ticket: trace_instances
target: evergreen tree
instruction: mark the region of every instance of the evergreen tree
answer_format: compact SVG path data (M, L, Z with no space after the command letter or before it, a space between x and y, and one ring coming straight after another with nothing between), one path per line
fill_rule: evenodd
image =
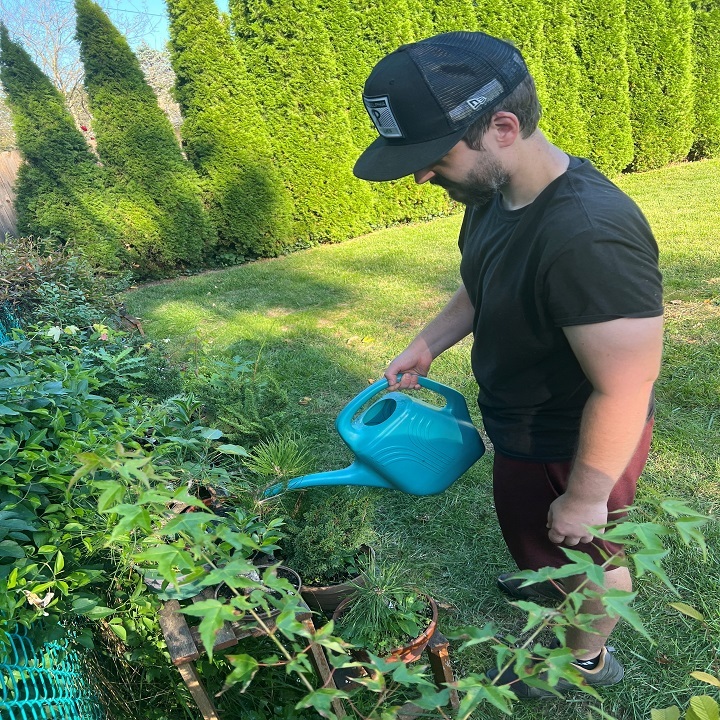
M4 25L0 25L0 78L9 103L19 148L25 161L20 167L15 187L19 234L53 238L83 252L90 261L106 270L119 267L122 255L121 228L114 219L103 172L65 105L63 97L20 45L12 41Z
M575 0L547 0L544 40L542 47L542 61L544 80L544 86L540 96L543 112L541 125L551 141L567 152L584 157L589 153L586 128L586 113L581 103L581 87L583 80L579 61L575 49L576 44L575 25L572 15Z
M695 139L692 150L692 156L710 158L720 156L720 87L720 7L717 3L707 2L696 8L694 19L694 76L695 98Z
M476 0L475 4L478 21L477 29L515 44L521 52L534 79L540 98L545 96L545 84L543 64L543 50L545 42L545 5L543 0L508 0L501 6L494 0Z
M346 88L353 136L358 155L379 135L368 115L362 101L363 86L374 65L383 57L401 46L434 34L433 30L427 31L424 20L420 25L423 35L411 21L413 15L405 0L353 0L352 5L356 35L338 48L338 67L346 68L343 83ZM415 184L413 178L404 178L393 182L371 183L370 187L375 198L374 214L371 220L373 227L382 227L393 223L427 219L448 212L454 205L441 188L426 185L422 187ZM327 6L347 4L347 0L324 0Z
M372 196L369 187L352 176L352 167L359 152L352 141L345 97L338 81L338 70L323 16L318 13L315 0L287 0L281 3L266 3L261 0L233 0L229 5L241 54L252 71L258 93L258 102L268 127L279 171L295 202L295 234L300 244L342 240L367 230L372 217Z
M692 144L692 131L694 124L691 45L692 31L692 14L688 0L627 0L629 85L631 96L631 119L635 151L632 167L636 170L652 169L686 158Z
M99 6L91 0L76 0L78 41L85 72L85 83L93 115L98 152L103 163L125 189L125 198L118 208L137 228L132 250L138 257L138 271L144 274L164 273L183 265L200 266L204 252L213 247L216 241L212 226L201 204L198 178L192 167L183 157L169 121L159 107L154 93L145 80L137 60L126 41Z
M630 96L628 82L626 4L625 0L583 0L576 9L577 41L583 77L580 89L582 105L585 109L589 149L589 157L600 170L612 176L626 168L633 158L632 129L630 123Z
M242 257L276 256L291 244L291 204L289 196L276 171L266 127L256 104L253 83L225 23L221 22L214 0L167 0L170 22L170 53L176 76L176 96L184 117L181 131L187 156L204 182L206 201L219 237L219 252Z
M433 18L434 33L442 33L454 31L477 31L478 21L472 0L435 0L430 6Z

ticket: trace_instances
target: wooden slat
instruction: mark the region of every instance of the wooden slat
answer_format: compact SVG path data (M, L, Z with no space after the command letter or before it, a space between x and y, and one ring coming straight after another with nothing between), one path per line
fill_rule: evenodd
M183 663L177 667L185 683L193 697L203 717L203 720L220 720L215 707L198 677L192 663Z
M201 654L184 617L181 612L179 603L176 599L165 602L159 614L159 621L168 650L174 664L179 665L197 659Z
M0 153L0 240L4 239L5 234L16 235L16 215L14 207L15 195L14 186L18 170L22 162L21 152L15 150Z

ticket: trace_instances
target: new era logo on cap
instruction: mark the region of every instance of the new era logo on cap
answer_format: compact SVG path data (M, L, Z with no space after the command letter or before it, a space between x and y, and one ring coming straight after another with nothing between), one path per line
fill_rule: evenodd
M394 115L390 106L388 96L372 97L374 98L363 97L364 104L368 112L380 135L387 138L402 138L403 134Z

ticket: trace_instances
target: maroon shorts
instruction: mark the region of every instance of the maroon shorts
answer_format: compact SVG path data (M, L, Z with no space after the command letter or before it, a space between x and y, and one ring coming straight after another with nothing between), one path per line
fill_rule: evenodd
M505 541L519 569L539 569L543 567L560 567L568 562L560 546L551 542L548 537L547 516L550 504L566 490L568 477L572 466L571 461L545 463L512 459L496 452L493 469L493 486L496 512ZM638 479L645 465L649 452L653 422L652 418L646 425L634 454L625 470L614 486L608 501L609 521L625 516L625 509L633 503ZM597 564L602 564L611 555L622 551L621 546L595 538L592 543L581 543L571 548L589 554Z

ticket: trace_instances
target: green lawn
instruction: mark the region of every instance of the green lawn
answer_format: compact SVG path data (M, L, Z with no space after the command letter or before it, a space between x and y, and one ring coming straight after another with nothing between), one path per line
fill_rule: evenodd
M180 360L193 362L199 351L221 354L227 352L257 361L280 377L291 399L294 429L303 434L314 453L317 470L344 467L351 457L332 427L338 410L372 379L380 377L386 364L441 307L459 283L457 239L460 215L420 225L391 228L338 245L317 247L285 257L139 288L125 298L129 311L140 317L149 336L166 344ZM659 384L655 441L638 499L679 497L708 512L718 513L720 462L720 161L706 161L620 178L619 184L639 202L657 233L666 288L667 320L665 364ZM421 499L373 489L380 510L381 554L409 562L444 606L440 628L496 621L507 632L519 632L524 618L493 589L496 575L512 566L494 521L490 483L491 458L485 457L443 495ZM654 579L640 578L637 607L657 644L652 645L623 623L611 639L627 671L627 682L603 692L605 712L622 720L650 718L650 709L677 704L684 708L691 694L717 695L717 690L688 677L693 669L720 674L718 646L720 639L720 552L716 554L718 527L709 527L710 560L682 546L674 548L666 566L683 599L705 613L705 625L669 609L670 594ZM478 425L467 340L434 362L433 377L464 392ZM598 704L579 693L567 701L518 706L514 716L522 720L550 717L560 720L591 716L589 706ZM457 672L483 670L487 659L477 648L455 657ZM501 717L492 709L477 712L475 717Z

